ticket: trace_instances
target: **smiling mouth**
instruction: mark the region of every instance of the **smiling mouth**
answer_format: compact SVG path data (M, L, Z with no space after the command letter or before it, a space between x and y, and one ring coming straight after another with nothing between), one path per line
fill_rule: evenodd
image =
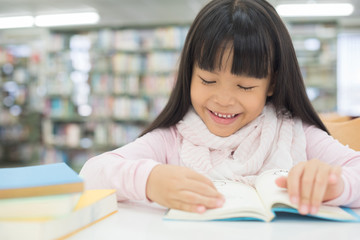
M230 119L234 118L239 114L225 114L219 113L212 111L210 111L211 113L220 118L226 119Z

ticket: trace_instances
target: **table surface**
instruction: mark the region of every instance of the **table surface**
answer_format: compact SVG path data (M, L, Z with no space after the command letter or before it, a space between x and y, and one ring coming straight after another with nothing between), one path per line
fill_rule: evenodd
M232 222L224 221L205 221L201 222L185 221L167 221L162 219L166 209L155 205L148 205L136 203L119 203L118 208L118 212L68 238L70 240L100 240L114 239L149 240L153 239L160 240L177 240L206 239L210 240L215 239L233 239L290 240L310 240L314 239L335 240L360 239L360 223L333 222L329 221L289 216L282 216L276 220L271 222L249 221L236 221Z

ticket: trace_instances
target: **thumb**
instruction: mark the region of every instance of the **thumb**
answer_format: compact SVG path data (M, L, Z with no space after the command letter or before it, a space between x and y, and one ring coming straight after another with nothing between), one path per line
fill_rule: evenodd
M337 166L334 167L333 166L329 175L328 183L331 185L335 185L340 181L341 177L342 170L341 167Z
M283 188L287 188L287 177L283 176L280 177L275 180L275 182L277 186Z

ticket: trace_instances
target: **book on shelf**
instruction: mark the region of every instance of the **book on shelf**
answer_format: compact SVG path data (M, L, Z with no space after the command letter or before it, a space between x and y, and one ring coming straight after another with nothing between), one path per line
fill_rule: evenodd
M69 123L64 126L65 128L65 142L66 146L73 147L77 147L80 145L81 133L81 128L79 124L75 123Z
M84 183L81 177L65 163L56 163L52 164L38 165L32 166L9 168L0 168L0 199L29 197L53 195L58 194L81 193L84 188Z
M70 99L66 99L60 96L61 97L55 96L49 96L50 98L46 100L45 106L45 110L46 114L52 117L59 117L64 118L74 116L76 111L74 104Z
M171 209L164 216L164 220L182 220L199 221L214 220L229 221L252 220L257 220L269 222L275 219L278 213L290 213L295 216L301 215L297 210L297 206L291 203L288 196L287 190L279 187L275 184L275 179L282 175L287 174L286 170L277 169L266 171L261 174L255 181L254 187L240 182L230 181L214 181L215 185L220 192L225 196L225 202L222 208L210 209L203 213L193 213L179 210ZM354 222L360 221L360 216L355 213L352 209L332 206L322 205L319 209L318 213L314 215L306 215L315 218L335 221Z
M147 119L149 114L148 103L146 99L142 98L133 98L126 96L120 96L122 97L117 97L114 99L113 108L113 114L114 118L118 119L135 120L139 119L140 120L145 120Z
M86 190L81 196L75 208L71 213L61 217L46 219L40 218L36 218L29 220L0 220L0 239L15 240L19 239L36 240L63 239L69 237L117 212L117 203L115 190L111 189L98 189L96 190Z

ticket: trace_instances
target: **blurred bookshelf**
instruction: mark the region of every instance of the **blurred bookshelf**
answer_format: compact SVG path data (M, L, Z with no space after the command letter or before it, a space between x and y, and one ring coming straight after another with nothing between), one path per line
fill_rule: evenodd
M1 35L0 48L0 148L0 163L1 167L8 166L30 165L38 162L42 153L41 132L41 122L42 116L41 107L42 99L37 94L39 83L39 75L41 75L42 63L42 51L39 47L41 43L42 32L19 34L15 31L3 31Z
M103 152L115 149L135 139L149 122L153 120L165 105L174 83L180 54L189 25L166 25L164 26L152 26L90 29L81 31L74 29L69 30L55 29L5 31L0 32L0 65L1 69L0 88L0 167L59 162L65 162L78 172L86 160ZM336 110L337 24L333 23L294 23L287 23L296 51L309 96L318 112L331 112ZM14 51L14 46L27 54L16 54L20 50ZM17 90L13 94L14 85Z
M336 100L337 96L337 44L338 26L336 22L308 23L292 22L288 23L288 28L291 35L296 52L301 71L307 88L307 93L313 104L315 109L319 112L335 112L337 108L337 104Z
M174 82L177 69L177 63L188 28L187 26L167 26L161 27L110 29L103 29L84 32L66 32L56 31L49 34L46 58L46 95L42 128L45 157L44 162L55 161L65 161L76 170L80 169L84 162L92 156L117 148L135 139L149 122L160 112L166 103Z

